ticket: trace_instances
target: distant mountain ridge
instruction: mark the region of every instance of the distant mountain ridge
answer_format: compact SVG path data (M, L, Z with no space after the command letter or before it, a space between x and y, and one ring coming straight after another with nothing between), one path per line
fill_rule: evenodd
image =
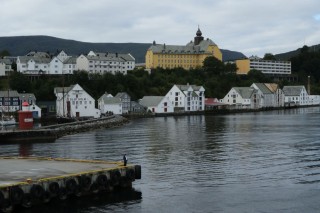
M5 50L9 51L12 56L22 56L26 54L31 51L39 51L48 52L52 54L56 53L58 51L64 50L68 55L72 55L77 56L81 54L86 54L91 50L99 52L127 53L130 53L136 59L136 63L145 63L145 56L147 49L153 44L149 43L96 43L84 42L59 38L48 36L13 36L11 37L0 37L0 51ZM223 56L223 61L228 61L247 57L240 52L228 50L221 49Z

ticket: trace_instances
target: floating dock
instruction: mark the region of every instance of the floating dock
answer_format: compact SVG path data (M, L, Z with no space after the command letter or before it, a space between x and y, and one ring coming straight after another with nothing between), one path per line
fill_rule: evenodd
M105 161L50 158L0 157L0 208L2 212L11 212L15 206L20 205L27 208L42 203L47 203L53 198L63 200L68 198L68 196L80 196L94 194L101 192L110 193L115 187L132 188L132 182L136 179L141 179L141 165L131 165L123 166L123 162L109 162Z

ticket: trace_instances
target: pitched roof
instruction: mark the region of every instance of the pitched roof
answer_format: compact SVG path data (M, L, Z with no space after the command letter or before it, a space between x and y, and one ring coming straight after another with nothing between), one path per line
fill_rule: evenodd
M55 86L54 91L55 95L57 93L67 93L72 90L75 85L71 85L68 87L56 87Z
M285 86L283 87L283 91L286 97L287 96L298 96L302 93L301 92L304 88L304 86Z
M35 101L36 98L34 94L32 93L20 93L19 95L20 99L26 98L30 99L34 99Z
M37 63L43 63L47 64L51 62L51 60L52 59L43 57L31 56L18 56L18 58L20 61L20 63L26 63L31 60L33 60Z
M147 107L158 106L162 100L163 100L164 96L145 96L139 101L139 105L140 104Z
M12 64L10 60L8 59L0 59L0 63L3 63L7 65L11 65Z
M103 103L106 104L120 104L122 103L120 98L112 97L106 97L108 96L104 94L104 95L99 98L100 101L102 98Z
M125 95L128 95L126 96L130 97L129 94L128 94L125 92L119 92L113 97L121 98Z
M234 91L235 89L239 95L241 95L242 98L246 99L250 99L252 95L256 90L254 88L250 87L233 87Z
M195 91L199 91L202 87L203 86L191 85L187 85L189 84L185 85L175 85L182 91L187 91L190 87Z
M272 94L272 93L268 87L263 83L254 83L263 94Z
M4 91L0 91L0 97L19 97L19 93L15 90L2 90Z
M62 62L64 63L62 64L76 64L76 59L78 58L74 57L70 57L68 58Z
M207 52L208 46L211 45L216 45L211 39L207 39L200 42L198 45L194 45L193 41L184 46L180 45L174 45L158 44L154 44L149 47L149 51L150 50L155 53L163 53L168 54L166 53L185 54L198 54L209 53L211 52Z
M275 83L265 83L265 84L269 89L271 92L275 93L279 87L279 85Z
M98 53L92 52L96 55L87 55L86 57L90 60L110 61L126 62L127 61L135 61L135 58L130 54L112 53Z

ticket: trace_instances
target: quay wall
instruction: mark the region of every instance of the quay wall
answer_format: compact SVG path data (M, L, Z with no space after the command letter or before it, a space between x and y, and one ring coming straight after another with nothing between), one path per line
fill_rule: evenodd
M0 131L0 139L1 137L0 143L25 142L54 142L58 138L67 135L74 134L82 132L96 129L117 127L125 124L130 121L122 116L114 115L108 117L96 119L92 119L83 121L77 121L68 123L46 126L35 129L29 130L8 130Z

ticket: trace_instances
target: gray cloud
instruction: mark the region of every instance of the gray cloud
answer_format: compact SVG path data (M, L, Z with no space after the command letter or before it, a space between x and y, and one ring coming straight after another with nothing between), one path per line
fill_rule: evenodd
M148 0L138 0L134 1L126 0L113 1L109 0L70 0L66 1L58 0L53 1L45 0L1 0L0 27L0 36L41 35L48 35L63 38L91 42L132 42L151 43L154 39L158 43L175 44L184 45L194 37L199 23L204 36L212 39L220 48L240 51L248 56L253 55L263 56L265 52L275 54L296 49L305 45L320 44L320 2L316 0L281 0L258 1L254 0L204 0L200 1L192 0L164 0L160 1Z

